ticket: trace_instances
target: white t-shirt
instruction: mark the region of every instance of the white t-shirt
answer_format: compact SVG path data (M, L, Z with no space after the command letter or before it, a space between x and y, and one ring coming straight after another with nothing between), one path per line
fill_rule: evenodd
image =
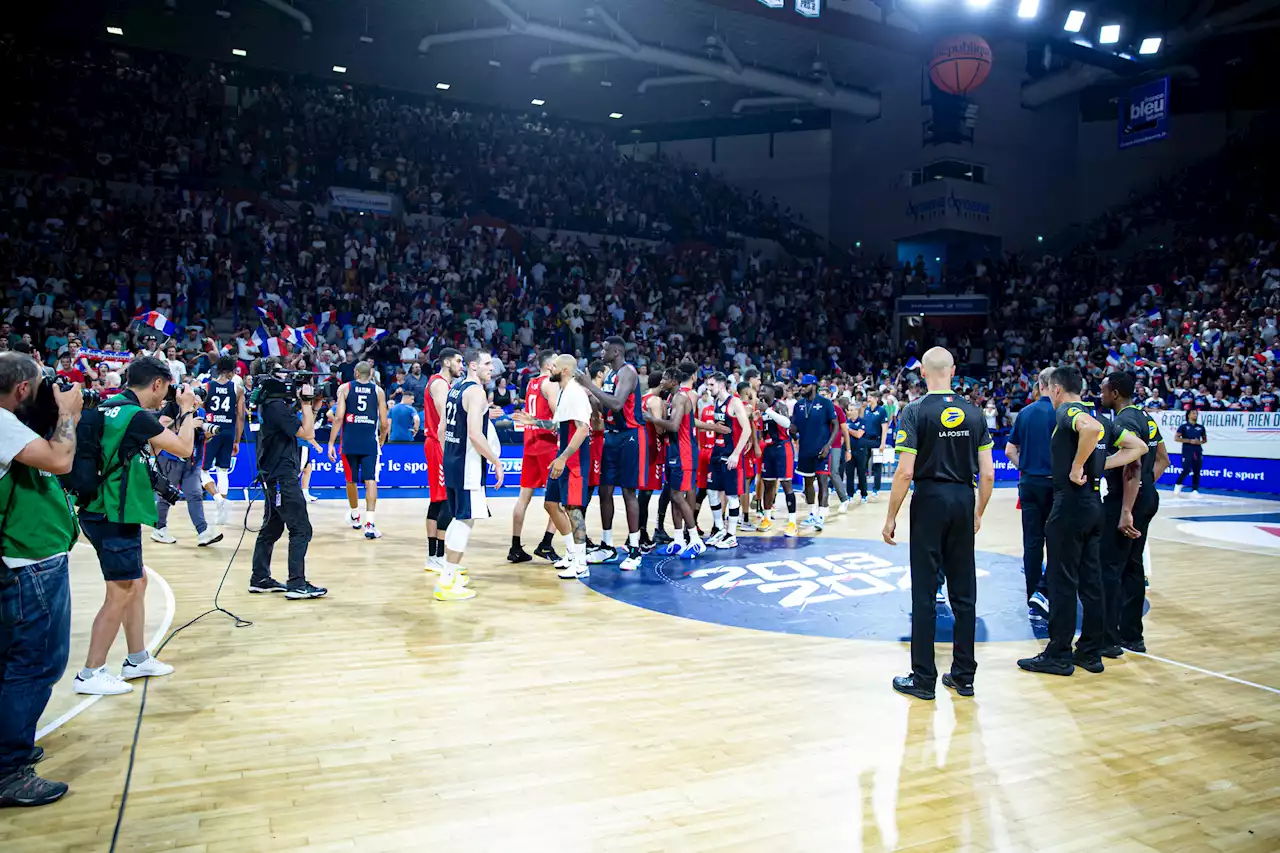
M0 478L6 476L13 460L26 446L40 437L23 423L9 410L0 408Z
M557 423L570 422L576 421L590 424L592 410L587 391L577 381L571 381L562 391L557 403L553 420Z

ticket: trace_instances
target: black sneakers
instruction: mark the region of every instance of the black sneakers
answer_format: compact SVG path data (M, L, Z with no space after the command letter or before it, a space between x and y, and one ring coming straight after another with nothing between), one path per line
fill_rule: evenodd
M942 674L941 682L944 686L950 689L954 689L960 696L970 697L974 696L974 688L972 684L963 684L957 681L950 673Z
M1073 656L1074 663L1089 672L1095 674L1104 672L1105 667L1100 656L1094 655L1083 654L1077 651Z
M555 550L551 544L544 544L540 543L538 547L534 550L534 555L554 563L560 559L560 555Z
M925 700L935 700L935 690L933 685L926 686L913 674L895 677L892 682L893 689L898 692Z
M1056 658L1051 658L1042 653L1030 658L1017 660L1018 666L1026 671L1064 676L1071 676L1074 671L1073 661Z
M1127 650L1139 653L1146 653L1147 649L1143 640L1142 639L1130 641L1126 640L1122 640L1120 644L1121 647Z
M282 593L286 591L285 585L280 583L269 577L261 581L251 581L248 590L251 593Z
M639 539L639 545L640 551L644 554L651 553L654 548L656 543L648 536L647 532L642 532Z
M522 546L512 546L507 556L507 560L512 563L522 563L532 561L532 556L525 551Z
M50 804L62 798L68 792L68 784L50 781L37 776L29 765L14 772L0 780L0 807L9 806L32 807Z
M656 530L652 539L653 547L669 544L674 540L672 538L665 529L660 527Z
M290 600L311 599L323 597L327 594L327 589L315 586L308 582L304 582L300 584L292 584L287 587L285 591L285 597Z
M1103 657L1114 659L1122 657L1124 653L1124 649L1118 644L1104 647L1100 651L1100 655Z
M38 763L44 759L45 755L45 751L43 747L38 746L34 746L26 761L28 766Z

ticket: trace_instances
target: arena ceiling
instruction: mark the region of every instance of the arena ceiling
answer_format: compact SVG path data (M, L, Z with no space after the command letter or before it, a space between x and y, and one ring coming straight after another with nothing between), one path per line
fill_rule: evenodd
M53 0L43 5L45 34L65 38L91 38L352 83L429 93L448 100L521 110L542 99L541 109L563 117L627 128L664 123L756 118L765 113L812 125L829 109L873 119L886 75L913 73L939 35L960 30L979 32L993 42L1015 39L1028 45L1028 78L1059 75L1072 91L1177 67L1184 76L1197 72L1197 62L1220 70L1224 62L1252 62L1251 44L1268 36L1279 0L1103 0L1082 5L1040 0L1036 18L1020 21L1015 11L1022 0L824 0L820 19L804 19L790 8L770 9L758 0L105 0ZM1086 37L1103 21L1122 24L1127 47L1136 53L1138 40L1149 33L1164 36L1164 49L1155 56L1121 60L1115 51L1072 44L1060 21L1070 7L1088 11L1088 22L1078 37ZM107 25L121 28L123 36L105 36ZM1038 61L1047 42L1052 61ZM1225 58L1205 48L1227 46Z

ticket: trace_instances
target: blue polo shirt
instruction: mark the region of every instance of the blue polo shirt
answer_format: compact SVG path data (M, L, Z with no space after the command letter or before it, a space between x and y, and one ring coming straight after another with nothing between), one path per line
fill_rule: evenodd
M412 441L414 437L413 423L416 413L412 406L402 403L398 403L390 408L389 417L391 424L390 441Z
M1038 477L1049 478L1051 474L1050 444L1056 422L1056 412L1048 396L1042 396L1035 402L1023 408L1016 417L1008 443L1019 447L1019 478Z
M861 418L865 433L861 441L862 446L871 449L878 449L881 445L884 428L888 421L887 408L881 405L871 409L865 410Z

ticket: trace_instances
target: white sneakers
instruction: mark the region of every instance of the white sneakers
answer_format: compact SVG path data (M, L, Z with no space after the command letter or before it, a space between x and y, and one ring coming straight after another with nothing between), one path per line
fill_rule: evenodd
M366 539L377 539L382 537L382 534L372 522L366 522L363 527L363 534Z
M215 526L210 526L202 533L198 534L197 539L197 547L205 547L223 540L223 535Z
M150 656L140 664L131 664L127 658L122 667L121 679L127 681L143 677L166 676L174 673L174 667Z
M736 536L727 533L720 537L713 542L707 542L717 549L730 549L738 547L738 541Z
M639 569L641 564L641 556L638 551L633 555L628 555L619 565L620 570L625 571L634 571Z
M153 541L164 544L175 544L178 540L170 535L166 528L158 528L153 531L150 537Z
M348 520L352 529L359 530L362 528L361 517L359 512L349 512Z
M319 498L307 490L304 494L305 499L309 503L313 503L318 502Z
M110 673L105 665L93 671L91 678L85 679L78 673L74 680L74 692L78 694L93 695L119 695L131 692L133 688L127 681L145 677L167 676L174 672L174 667L160 661L153 657L149 657L144 662L134 665L126 659L119 677Z
M227 524L229 519L229 508L227 498L221 495L216 495L214 500L215 506L215 524L219 526Z

